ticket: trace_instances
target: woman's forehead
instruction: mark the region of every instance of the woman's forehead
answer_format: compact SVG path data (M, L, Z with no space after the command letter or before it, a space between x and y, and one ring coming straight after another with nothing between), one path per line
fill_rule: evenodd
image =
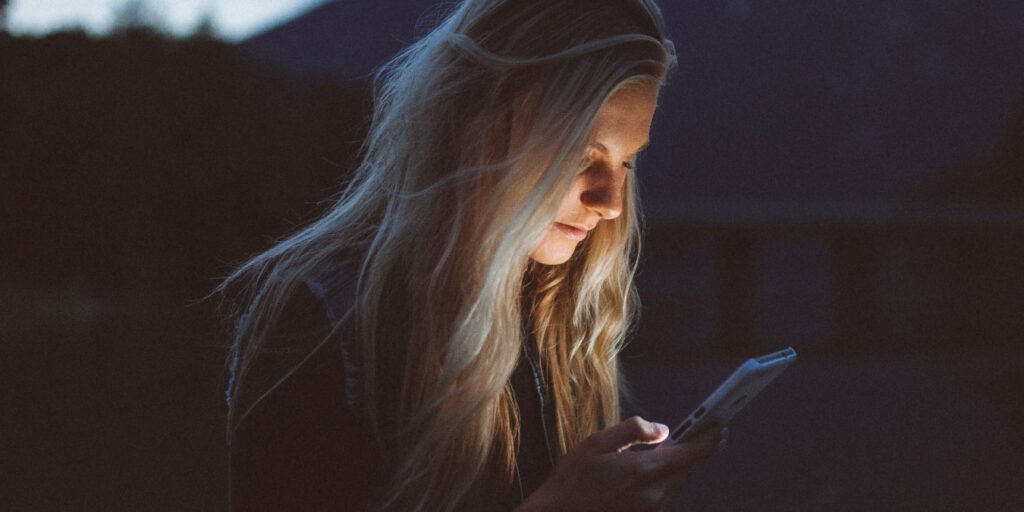
M655 85L638 83L625 85L619 89L609 98L598 112L595 118L590 140L592 146L609 153L620 152L624 154L636 153L644 148L648 141L650 128L656 106L658 89Z

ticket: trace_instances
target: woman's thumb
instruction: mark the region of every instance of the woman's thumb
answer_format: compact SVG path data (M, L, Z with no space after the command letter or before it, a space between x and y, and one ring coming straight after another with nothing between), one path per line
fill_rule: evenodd
M624 450L635 444L648 444L660 442L668 435L668 427L662 424L647 421L639 417L632 417L618 424L598 432L593 435L597 450L602 453Z

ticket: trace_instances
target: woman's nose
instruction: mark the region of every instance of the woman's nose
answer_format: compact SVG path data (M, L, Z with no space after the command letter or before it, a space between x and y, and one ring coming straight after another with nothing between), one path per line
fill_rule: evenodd
M623 206L623 193L626 172L608 169L603 172L588 173L589 177L581 194L580 199L583 205L597 213L603 219L615 219L621 214Z

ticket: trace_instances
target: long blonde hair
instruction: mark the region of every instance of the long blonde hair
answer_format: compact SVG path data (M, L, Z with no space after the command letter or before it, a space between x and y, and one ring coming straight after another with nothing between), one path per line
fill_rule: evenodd
M364 416L390 454L391 479L379 495L380 509L452 510L485 478L510 482L515 466L519 419L509 381L527 338L521 318L528 313L541 360L550 377L560 451L565 452L595 431L620 421L617 356L637 306L633 282L640 224L632 175L627 180L622 215L600 223L565 265L541 266L528 257L549 227L562 198L577 172L596 112L619 87L632 82L660 83L675 60L657 7L650 0L468 0L455 7L436 28L384 66L376 78L372 124L354 178L326 214L240 266L217 289L233 298L231 314L237 325L230 364L235 385L229 391L229 432L247 412L238 400L254 362L297 284L327 263L344 259L356 269L356 301L348 322L360 359ZM385 376L402 384L393 390L384 385Z

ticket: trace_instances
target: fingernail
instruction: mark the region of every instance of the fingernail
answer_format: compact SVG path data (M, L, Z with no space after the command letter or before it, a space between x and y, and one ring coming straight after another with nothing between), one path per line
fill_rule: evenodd
M660 423L654 423L656 430L657 435L664 435L668 434L668 426Z

